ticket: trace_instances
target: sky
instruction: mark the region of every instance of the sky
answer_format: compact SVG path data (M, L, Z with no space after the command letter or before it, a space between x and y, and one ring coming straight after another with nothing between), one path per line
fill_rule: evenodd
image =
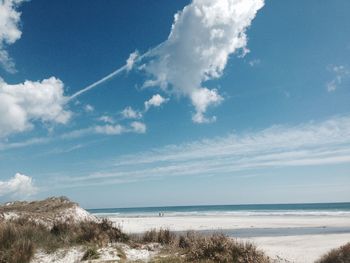
M279 1L275 0L204 0L182 1L130 0L126 1L14 0L0 0L0 202L15 200L31 200L64 195L88 208L187 205L265 203L350 202L350 26L350 2L346 0Z

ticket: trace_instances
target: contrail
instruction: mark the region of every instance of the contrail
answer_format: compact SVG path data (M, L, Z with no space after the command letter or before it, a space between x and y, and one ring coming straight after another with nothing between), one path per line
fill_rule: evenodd
M72 95L68 100L69 101L77 97L90 90L106 81L110 79L127 69L127 65L125 63L125 65L111 73L110 74L95 82L80 90Z
M75 93L71 96L68 98L68 102L76 98L86 92L107 81L111 79L117 75L129 69L127 64L126 64L121 67L117 69L111 73L99 80L91 84ZM133 63L135 64L136 63L143 59L145 57L152 55L159 47L163 45L163 43L161 43L161 44L139 56L135 59Z

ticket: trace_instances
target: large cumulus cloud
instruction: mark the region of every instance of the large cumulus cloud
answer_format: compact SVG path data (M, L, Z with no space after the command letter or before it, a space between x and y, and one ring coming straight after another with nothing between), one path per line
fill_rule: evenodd
M58 78L53 77L40 81L26 81L23 83L11 85L0 79L0 138L11 134L30 130L33 126L35 121L38 121L46 123L59 123L63 124L67 123L71 116L71 112L65 109L65 105L67 100L64 94L63 83Z
M247 51L247 40L246 29L249 27L257 12L264 4L264 0L195 0L175 15L174 21L168 39L151 52L152 56L152 60L143 67L152 77L152 78L145 82L145 86L158 86L167 91L189 97L196 111L193 116L193 121L200 123L212 121L204 115L208 107L211 105L219 104L223 99L216 89L212 89L202 86L204 82L211 79L219 78L222 74L230 55L241 50L243 53Z

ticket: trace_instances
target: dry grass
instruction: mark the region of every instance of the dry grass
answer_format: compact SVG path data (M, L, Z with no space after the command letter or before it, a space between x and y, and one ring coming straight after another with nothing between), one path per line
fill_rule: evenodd
M29 220L20 219L11 221L4 221L0 223L0 263L22 263L29 262L34 253L35 249L40 248L45 250L51 252L57 249L77 245L85 245L91 247L98 245L103 246L111 242L124 242L128 241L128 236L123 233L117 228L113 227L112 223L106 220L99 223L94 222L68 223L57 223L50 229L42 225Z
M0 223L0 263L8 263L15 262L20 263L29 262L30 258L34 255L34 246L32 241L26 238L28 234L32 233L32 229L29 227L20 225L18 228L15 224L8 224Z
M100 255L97 250L96 247L91 247L87 249L82 258L83 261L90 260L98 259L100 256Z
M29 202L17 202L6 205L0 207L0 263L25 263L30 261L36 249L42 249L48 252L53 252L58 249L81 245L86 246L87 250L83 259L93 259L98 256L97 248L105 246L110 243L123 242L135 248L143 248L151 243L159 243L163 248L161 252L152 262L226 262L249 263L265 263L269 262L268 258L251 244L239 243L221 234L215 234L211 236L204 236L191 232L181 235L175 234L167 229L151 230L142 235L134 236L125 235L119 228L113 226L111 222L105 219L100 222L89 221L77 222L71 219L67 219L63 222L57 215L72 207L78 205L61 196L60 198L51 198L41 201ZM1 221L1 213L7 213L12 212L20 215L19 219ZM126 259L125 253L120 251L120 258Z
M161 254L152 261L155 262L223 262L252 263L266 263L270 262L268 258L254 246L248 243L240 243L222 234L216 234L209 236L200 235L193 232L189 232L181 235L177 235L166 229L162 229L158 231L154 230L149 231L142 235L131 239L117 228L113 226L111 222L107 220L103 220L99 223L93 222L69 223L56 223L50 230L45 226L35 223L29 220L22 219L11 221L4 221L0 223L0 263L24 263L29 262L34 253L35 249L40 248L52 252L59 248L63 248L78 245L84 245L88 248L83 259L93 259L98 257L97 247L106 245L115 242L123 242L135 247L150 243L158 243L162 245L163 249ZM125 259L125 254L121 252L121 257ZM334 262L332 261L325 261L321 263Z
M167 229L161 229L158 231L154 229L151 230L146 232L145 232L142 238L142 241L145 243L149 243L153 242L155 243L159 243L163 245L171 245L175 243L177 238L175 234L171 232Z
M24 201L18 201L6 204L7 205L0 206L0 213L12 212L41 214L42 215L48 213L53 213L58 211L62 211L72 207L77 204L71 201L66 197L52 197L44 200L28 202Z
M214 234L210 236L199 235L194 232L188 232L183 235L176 235L166 230L158 230L160 231L153 230L145 233L141 239L146 242L156 242L164 244L163 254L153 259L153 261L158 263L167 262L179 263L186 262L216 262L257 263L269 263L270 259L266 256L253 245L249 243L244 243L238 242L222 234Z
M331 250L331 251L326 254L319 259L316 263L346 263L350 262L350 242L345 245L340 247L341 248Z

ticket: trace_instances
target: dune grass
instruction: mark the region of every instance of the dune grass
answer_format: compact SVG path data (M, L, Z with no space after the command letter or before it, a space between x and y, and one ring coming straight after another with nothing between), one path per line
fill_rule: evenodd
M0 222L0 263L22 263L29 262L37 248L43 249L48 252L52 252L60 248L66 248L77 245L86 245L87 247L102 246L112 242L127 242L129 237L117 228L112 225L107 219L97 223L92 221L76 223L65 222L57 223L50 229L43 225L36 223L31 220L21 218L17 220L5 221Z
M177 235L167 230L161 229L157 231L152 230L145 233L140 239L147 242L156 242L164 245L163 253L154 258L152 262L163 263L167 262L171 263L196 262L218 262L253 263L269 263L270 259L262 252L258 250L253 244L238 242L222 234L218 233L209 236L203 235L193 232L188 232L184 234Z
M92 260L97 259L101 256L100 255L97 250L96 247L89 247L84 254L82 258L82 260L86 261L87 260Z
M204 236L191 232L182 235L178 235L166 229L148 231L142 235L131 237L125 234L118 228L114 227L110 221L106 220L99 222L83 222L77 223L65 222L56 223L50 228L27 219L16 219L18 220L4 221L0 222L0 263L25 263L30 261L34 254L36 249L42 249L50 253L61 248L68 248L72 246L83 245L88 247L82 259L90 260L98 258L97 248L105 246L110 243L121 242L126 243L133 247L156 243L160 244L162 248L160 255L154 258L152 262L227 262L250 263L265 263L269 262L268 258L251 244L239 243L221 234L215 234L211 236Z
M334 249L329 252L320 258L316 263L345 263L350 262L350 242L339 248L335 249Z

